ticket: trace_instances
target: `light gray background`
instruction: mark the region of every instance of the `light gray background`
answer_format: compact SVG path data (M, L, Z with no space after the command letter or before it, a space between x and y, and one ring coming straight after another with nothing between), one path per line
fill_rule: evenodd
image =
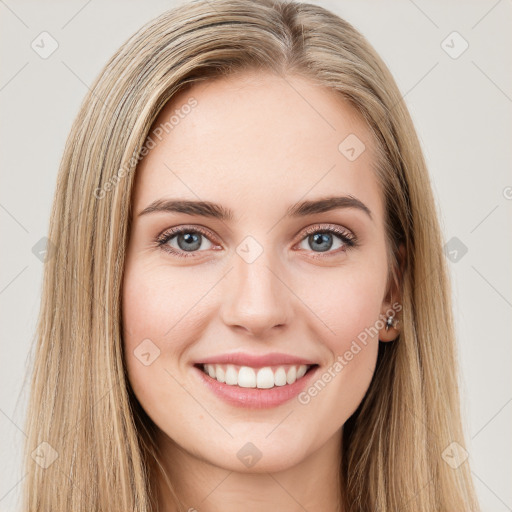
M470 443L467 447L475 481L484 511L498 512L512 510L512 472L511 441L512 423L511 348L512 176L511 169L512 49L511 32L512 6L510 0L458 2L416 0L384 1L322 1L311 1L328 8L347 19L369 39L393 73L413 117L428 161L446 243L454 236L467 247L467 253L450 263L462 372L463 413ZM18 510L20 483L24 477L19 456L25 435L22 431L28 388L22 384L38 311L43 265L32 253L33 246L46 234L58 167L67 134L89 85L109 58L127 38L144 23L174 5L174 1L110 0L48 2L0 0L1 67L0 72L1 139L0 219L3 244L0 277L1 348L0 369L0 511ZM59 47L48 59L43 59L30 47L33 40L45 30L58 41ZM455 30L469 43L469 48L455 60L446 53L440 43Z

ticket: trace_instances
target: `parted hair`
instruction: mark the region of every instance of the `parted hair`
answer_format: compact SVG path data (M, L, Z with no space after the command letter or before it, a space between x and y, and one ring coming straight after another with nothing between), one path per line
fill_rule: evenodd
M365 37L344 19L317 5L279 0L200 0L180 4L143 26L110 58L89 89L69 133L59 170L47 236L52 246L45 261L40 311L31 354L29 407L26 422L24 512L157 511L155 476L163 469L154 440L154 426L132 393L125 368L122 338L121 294L126 247L130 231L134 177L141 151L159 111L178 93L195 83L254 70L305 77L340 95L359 111L377 147L375 169L384 202L389 275L400 288L402 308L400 334L394 342L380 343L376 371L362 403L344 425L339 479L346 512L367 511L463 512L479 510L468 461L454 469L443 460L442 453L453 441L465 446L458 383L459 376L449 277L442 247L443 241L427 166L409 112L390 71ZM398 245L405 246L405 265L399 275ZM49 464L38 464L32 453L39 448ZM176 510L184 509L176 496Z

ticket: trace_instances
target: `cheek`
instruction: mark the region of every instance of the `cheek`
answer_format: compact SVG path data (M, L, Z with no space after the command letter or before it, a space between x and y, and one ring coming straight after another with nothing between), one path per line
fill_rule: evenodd
M386 270L385 265L380 264L373 266L365 264L350 267L334 269L330 272L321 272L316 275L314 282L314 286L301 284L300 296L307 297L307 305L324 327L322 330L325 334L324 341L333 353L340 354L349 349L352 341L356 339L370 341L378 338L378 332L381 326L379 321L386 282Z
M176 309L179 309L182 302L178 299L179 289L179 284L170 280L167 274L156 269L150 269L139 263L128 267L125 274L123 290L123 319L125 327L133 333L149 332L160 337L173 326L173 321L176 315Z
M318 332L323 333L321 340L331 354L331 359L316 377L310 388L305 390L300 402L311 407L313 416L331 415L334 424L343 424L357 408L366 393L374 373L379 347L378 336L383 324L380 316L386 281L385 261L372 266L367 262L359 268L354 267L334 269L332 273L319 274L314 287L304 288L301 293L308 298L308 305L323 326Z
M178 275L177 271L172 273L156 264L148 264L134 259L131 263L127 263L124 276L122 302L124 357L129 380L133 390L139 401L150 415L158 417L158 411L162 404L175 403L182 392L180 384L186 376L188 369L185 365L187 358L183 356L193 343L199 339L204 326L210 319L205 307L206 300L199 302L213 285L211 281L199 279L186 269Z
M182 391L178 382L181 378L176 373L171 361L177 361L183 350L180 341L186 330L194 327L190 325L190 319L185 314L183 301L177 300L176 283L166 282L164 273L152 272L140 264L127 267L124 280L122 302L124 359L130 385L137 399L145 411L160 428L175 424L184 424L188 421L181 407L173 407L170 416L170 404L177 404L182 396Z
M182 301L177 300L176 283L166 282L165 274L153 271L138 262L127 266L124 277L122 303L124 357L130 381L136 395L143 404L151 402L152 395L148 390L157 388L165 389L164 382L171 378L163 371L167 366L166 361L180 351L179 338L176 332L185 327L188 320L185 315L183 323L177 323L181 315ZM171 344L167 341L171 336L177 343Z
M162 352L179 352L182 344L195 336L193 332L198 331L204 312L204 307L198 303L211 286L210 281L200 279L190 271L172 272L158 264L145 264L141 262L137 262L126 268L123 289L123 319L125 330L125 345L133 348L133 343L138 343L145 338L154 338L157 343L161 345Z

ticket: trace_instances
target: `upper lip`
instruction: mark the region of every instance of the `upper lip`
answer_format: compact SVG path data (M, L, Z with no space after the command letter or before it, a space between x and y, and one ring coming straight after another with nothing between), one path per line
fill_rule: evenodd
M196 364L232 364L242 366L259 367L285 365L295 364L302 365L314 365L314 362L304 358L282 353L272 353L261 355L254 355L240 352L238 353L223 354L206 358L201 360Z

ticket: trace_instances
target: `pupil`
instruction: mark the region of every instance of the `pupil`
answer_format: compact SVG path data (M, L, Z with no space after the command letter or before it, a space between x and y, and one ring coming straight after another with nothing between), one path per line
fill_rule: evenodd
M187 250L194 250L199 248L201 244L200 241L200 235L193 233L186 233L178 236L178 244L180 249ZM182 244L182 240L186 241Z
M318 247L319 251L322 252L329 250L332 246L332 235L328 233L319 233L312 235L313 242L316 243L320 243L321 245L322 246Z

